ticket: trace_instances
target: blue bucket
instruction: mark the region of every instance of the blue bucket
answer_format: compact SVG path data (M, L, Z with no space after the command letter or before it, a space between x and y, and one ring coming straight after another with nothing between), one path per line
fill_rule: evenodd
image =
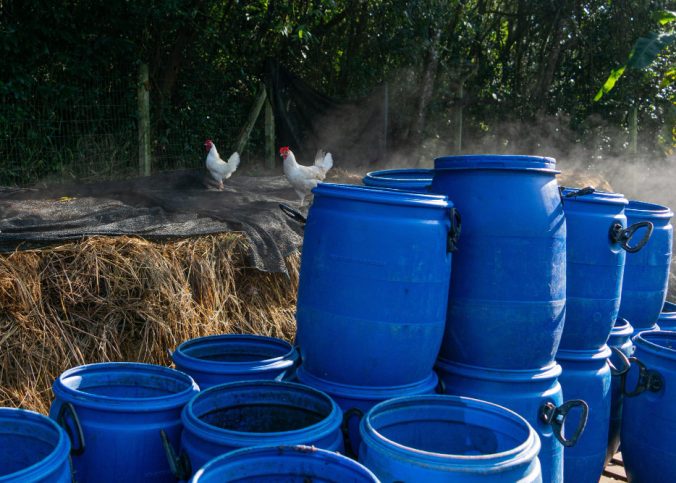
M464 395L498 404L514 411L524 418L534 429L540 438L541 446L539 457L544 482L561 483L563 479L563 463L564 445L574 445L581 436L584 426L577 427L577 431L569 427L566 436L563 435L563 427L569 411L576 407L580 407L586 412L585 404L580 401L563 401L562 391L558 379L561 373L561 367L554 362L538 370L502 370L470 366L462 364L439 360L437 364L437 370L446 394L457 395Z
M637 332L651 328L656 324L661 312L666 297L670 267L673 236L673 230L670 220L674 213L668 207L637 201L630 201L625 211L629 225L641 222L649 222L653 224L653 234L646 246L640 252L627 254L621 296L621 303L619 313L619 317L627 319Z
M668 331L645 331L633 338L635 349L630 370L627 374L623 406L621 436L621 448L625 468L629 481L638 482L664 482L673 481L676 469L676 332Z
M620 432L622 416L622 406L623 402L621 376L611 372L611 392L610 415L608 438L608 445L606 453L606 466L620 447ZM627 358L632 356L633 352L633 344L631 338L634 330L626 319L619 319L612 330L608 342L608 346L613 350L618 350ZM612 365L617 368L622 366L622 361L616 351L610 358Z
M557 354L557 361L562 367L562 373L559 379L565 398L582 399L587 403L589 410L586 427L584 433L575 446L564 448L564 481L571 483L584 482L599 482L604 468L608 441L611 393L611 371L607 361L612 351L605 345L601 350L587 351L566 351L560 350Z
M450 156L437 158L431 191L449 196L463 217L462 235L455 253L448 301L447 324L440 355L443 359L476 366L506 369L538 369L552 362L559 344L564 322L566 286L566 226L563 208L556 179L555 161L551 158L523 156L476 155L472 156Z
M431 187L434 170L430 169L393 169L389 170L384 170L369 172L363 179L364 185L375 187L396 189L415 192L428 193Z
M513 482L518 481L541 482L542 478L538 454L540 447L539 438L531 426L520 416L504 407L471 398L435 395L396 398L376 405L363 417L360 428L362 438L359 461L367 467L382 481L441 482Z
M640 249L649 239L653 228L636 225L628 229L624 210L628 202L621 194L596 191L586 189L563 189L562 196L567 228L566 262L566 317L559 349L572 350L597 350L605 345L616 320L619 309L626 251Z
M181 446L191 470L195 471L213 458L233 450L254 446L283 445L309 445L333 451L344 451L341 429L342 411L328 395L309 387L294 383L277 381L244 381L215 386L201 392L187 404L182 413L183 430Z
M71 447L70 442L64 430L52 420L40 414L28 410L9 408L0 408L0 482L7 482L18 483L30 481L39 481L61 483L71 483L71 469L69 455Z
M313 190L314 198L305 227L301 261L297 308L297 341L305 370L320 378L341 384L371 386L395 386L415 383L429 376L442 340L451 267L451 255L459 228L453 207L446 197L394 190L323 183Z
M190 483L244 483L263 482L276 483L280 482L293 483L323 482L328 483L376 483L380 481L364 466L340 454L308 446L270 446L241 449L213 459L197 472Z
M72 439L73 467L78 481L117 482L144 482L165 481L173 477L163 449L162 431L171 442L178 443L181 431L180 415L183 406L200 390L189 376L173 369L149 364L119 362L84 365L67 370L53 383L55 398L50 409L50 417L65 426Z
M177 369L191 375L202 390L220 384L242 380L264 379L269 380L282 380L291 378L298 359L297 351L287 342L276 338L253 335L230 334L209 336L192 339L180 344L172 354L172 358Z
M663 306L662 310L658 319L657 324L660 330L665 330L676 331L676 303L666 301Z
M316 377L309 373L301 366L297 372L299 382L324 392L330 396L340 407L344 412L343 429L348 453L356 457L361 443L361 437L359 433L359 422L365 413L378 403L398 397L426 394L433 394L438 387L438 378L433 371L428 377L417 383L403 386L381 387L356 386L333 383Z

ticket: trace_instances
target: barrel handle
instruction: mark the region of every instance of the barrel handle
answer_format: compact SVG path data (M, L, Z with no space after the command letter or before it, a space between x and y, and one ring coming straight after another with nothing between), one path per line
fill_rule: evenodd
M540 408L539 413L540 419L544 422L552 426L554 435L559 442L565 447L571 447L575 445L586 427L588 417L589 407L585 401L581 400L570 400L557 407L553 402L547 402ZM567 440L563 434L563 427L567 416L572 408L580 406L583 412L574 435Z
M623 229L621 224L616 222L611 225L609 234L610 238L613 243L619 243L622 248L629 253L635 253L642 249L648 242L654 230L654 224L648 221L644 221L633 224L625 229ZM629 242L637 230L644 227L647 228L646 232L641 240L633 247L629 245Z
M611 370L611 374L614 376L624 376L629 370L631 366L631 363L628 357L617 347L610 347L611 351L619 358L622 364L619 369L614 365L610 358L606 359Z
M346 453L356 457L358 455L352 445L352 442L349 435L349 423L350 419L354 416L358 417L359 419L363 418L363 411L357 408L353 407L344 412L341 428L346 449Z
M438 382L436 387L435 388L435 392L438 394L446 394L446 385L443 379L437 375L438 377Z
M57 418L58 423L66 432L71 442L71 455L76 456L82 455L85 452L86 446L83 430L74 406L69 402L67 402L62 404L59 410ZM79 445L75 447L75 439L70 427L66 421L66 411L69 412L77 433Z
M583 188L575 190L563 195L563 187L559 187L562 198L566 198L578 198L576 197L592 194L596 191L594 186L588 186Z
M164 430L160 430L160 434L165 452L169 465L171 473L179 480L188 480L192 473L192 468L189 457L183 449L178 457Z
M635 364L639 367L639 375L636 387L631 391L627 391L626 384L626 376L628 369L623 375L623 382L622 387L624 396L629 397L634 397L648 390L652 392L659 392L664 386L664 378L659 372L648 368L645 364L636 357L633 356L628 358L629 361L632 365Z
M461 232L461 219L460 212L455 207L450 208L449 217L450 217L451 223L447 237L447 252L450 253L457 251L457 246Z
M294 209L288 205L283 203L279 203L278 205L282 212L290 218L304 225L307 221L306 217L304 216L298 211Z

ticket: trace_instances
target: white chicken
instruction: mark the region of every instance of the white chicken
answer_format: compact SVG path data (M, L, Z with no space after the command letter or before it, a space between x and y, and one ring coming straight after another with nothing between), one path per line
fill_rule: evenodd
M325 179L327 172L333 167L333 160L330 153L325 153L321 150L318 151L315 157L314 165L310 166L301 165L296 161L294 153L287 147L281 147L280 154L283 159L283 168L286 177L300 199L300 205L303 206L306 197L317 184Z
M240 162L239 154L235 152L231 155L227 162L223 161L220 157L216 147L212 140L208 139L204 143L205 148L208 153L206 159L206 166L213 179L218 183L219 189L223 190L223 180L229 178L236 170Z

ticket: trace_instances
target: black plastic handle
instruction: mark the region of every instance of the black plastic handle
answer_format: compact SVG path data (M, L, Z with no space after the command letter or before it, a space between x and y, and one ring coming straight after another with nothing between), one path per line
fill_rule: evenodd
M364 414L362 410L353 407L344 412L341 428L343 435L346 453L357 458L358 454L353 446L349 433L349 422L352 417L355 416L360 420L362 419Z
M188 456L183 450L178 457L164 430L160 430L160 435L165 452L169 465L171 473L179 480L188 480L192 473L192 467Z
M580 196L588 195L593 193L597 190L592 186L588 186L583 188L573 191L561 196L564 198L576 198ZM561 192L563 192L563 189L561 189Z
M540 419L544 422L551 425L553 429L553 433L557 440L565 447L571 447L575 445L583 432L586 426L588 418L589 408L588 404L582 400L570 400L557 407L553 402L546 402L540 409ZM575 432L571 438L566 439L563 433L563 429L566 418L570 412L574 407L581 407L583 411L579 421Z
M279 208L290 218L302 224L306 224L307 220L305 216L304 216L298 211L287 205L283 203L279 203Z
M610 238L613 243L619 243L621 247L629 253L635 253L642 249L648 242L654 230L654 225L648 221L642 221L623 229L620 223L612 223L609 234ZM647 228L647 229L642 239L633 247L629 245L629 242L635 233L642 228Z
M631 366L631 363L628 356L627 356L617 347L610 347L611 351L617 356L622 364L621 368L617 368L613 363L609 357L607 361L609 366L611 370L611 375L616 376L622 376L628 372Z
M639 368L639 374L636 386L632 391L627 391L626 384L626 376L628 369L623 375L623 382L622 387L624 396L629 397L634 397L648 390L652 392L659 392L664 386L664 377L658 372L648 368L644 363L637 358L633 356L627 359L632 365L636 364Z
M66 432L71 442L71 455L76 456L82 455L86 449L86 445L83 430L74 406L69 402L65 402L60 408L57 418L57 422ZM69 425L66 421L66 412L70 413L70 417L77 433L78 445L75 445L76 441Z
M447 252L450 253L457 251L457 245L460 237L462 220L461 219L460 212L455 208L450 208L449 216L451 221L451 223L447 237Z

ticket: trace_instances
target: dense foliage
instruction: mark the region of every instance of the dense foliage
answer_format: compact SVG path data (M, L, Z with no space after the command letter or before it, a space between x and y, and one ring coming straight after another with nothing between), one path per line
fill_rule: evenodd
M625 65L638 38L673 34L675 22L660 22L660 12L674 10L674 2L661 0L63 0L0 0L0 154L4 168L0 181L20 183L69 169L78 176L89 174L73 168L102 144L117 146L108 172L133 166L138 154L134 142L138 64L150 64L153 141L155 169L190 164L201 158L201 145L205 135L230 148L248 114L268 59L276 60L319 90L338 99L360 98L387 81L391 97L392 144L416 149L427 140L451 141L459 129L455 115L463 108L463 149L539 150L546 141L560 151L576 145L611 154L633 149L661 156L673 149L676 120L675 51L666 41L647 65L625 71L598 101L593 100L613 71ZM249 149L262 154L262 127L257 126ZM639 145L631 146L631 112L636 114ZM95 127L79 125L81 119L94 120Z

